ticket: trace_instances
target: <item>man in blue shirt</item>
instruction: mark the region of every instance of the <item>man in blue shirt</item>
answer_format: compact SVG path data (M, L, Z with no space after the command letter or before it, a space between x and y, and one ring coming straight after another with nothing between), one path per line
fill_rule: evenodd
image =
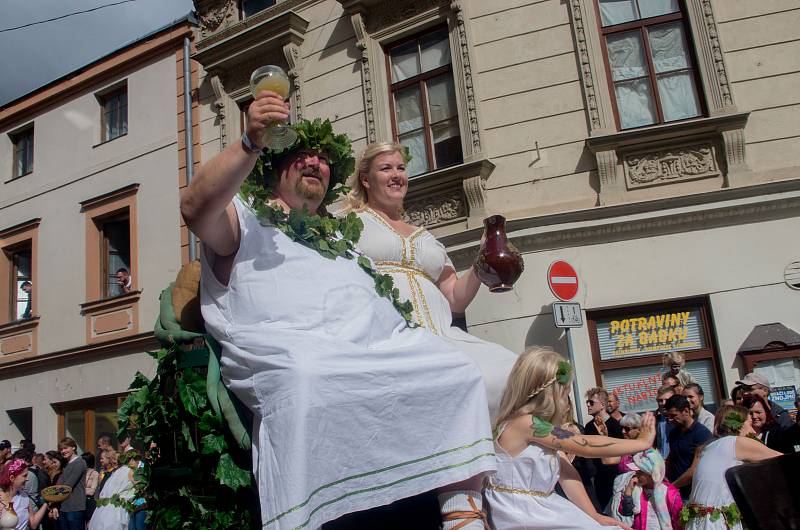
M712 436L711 432L699 422L695 421L687 398L682 395L674 395L665 402L666 415L669 421L674 427L668 436L670 451L666 464L666 476L674 486L680 489L682 498L687 499L691 492L691 484L693 473L691 467L697 448L709 440Z

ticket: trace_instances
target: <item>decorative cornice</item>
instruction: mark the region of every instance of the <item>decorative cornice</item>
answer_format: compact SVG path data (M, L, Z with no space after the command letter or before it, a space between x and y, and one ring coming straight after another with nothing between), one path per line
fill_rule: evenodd
M474 91L470 54L463 9L460 0L452 0L450 4L450 8L455 18L455 23L461 63L466 100L466 107L469 126L470 139L472 144L471 153L481 153L481 142L476 99Z
M218 125L220 133L220 151L228 146L227 129L227 104L226 106L227 95L221 79L218 75L209 75L208 78L215 98L211 106L218 116Z
M523 253L594 244L645 238L677 233L737 225L753 221L762 221L796 216L800 214L800 198L795 197L759 203L729 206L712 209L625 221L617 221L591 226L558 230L515 237L510 231L509 240ZM475 245L448 252L458 269L465 267L474 259Z
M129 306L138 302L141 296L143 290L139 289L121 295L80 303L80 310L82 315L98 312L122 306Z
M133 183L123 187L89 199L80 202L81 210L83 212L96 208L106 203L126 198L137 193L139 187L139 183Z
M126 354L150 351L160 348L160 344L152 332L148 332L104 342L43 354L26 356L0 365L0 380L28 373L35 373L77 363L85 363L100 358L108 358Z
M282 50L288 67L287 73L293 86L290 97L292 101L291 109L294 114L293 121L296 122L303 119L302 89L302 78L303 60L300 54L300 47L294 43L290 43L283 46Z
M40 315L34 315L29 318L10 321L6 323L0 324L0 336L7 336L22 331L30 330L38 327L40 320Z
M241 21L237 21L237 0L193 0L201 23L201 39L198 43L198 47L204 47L209 46L232 35L271 19L319 0L284 0Z
M301 44L309 22L292 11L286 11L263 21L259 16L250 18L198 43L198 50L192 56L209 72L228 71L238 68L240 64L252 58L280 48L288 43Z
M41 218L35 218L23 222L8 228L0 230L0 240L5 239L23 232L29 231L37 229L41 222Z
M665 140L680 138L685 138L690 135L698 135L736 129L743 129L748 121L749 111L744 113L726 114L710 117L653 126L610 134L591 136L586 139L585 144L590 151L596 152L625 147L658 142Z
M711 0L702 0L702 6L704 19L708 34L708 38L714 63L714 69L717 75L717 81L719 88L723 107L734 105L722 50L719 38L717 26L715 19Z
M569 0L569 11L573 22L572 27L577 47L579 67L583 89L587 105L587 109L591 126L591 129L599 129L602 125L599 114L597 98L595 92L595 82L592 70L592 63L587 41L582 10L582 0Z

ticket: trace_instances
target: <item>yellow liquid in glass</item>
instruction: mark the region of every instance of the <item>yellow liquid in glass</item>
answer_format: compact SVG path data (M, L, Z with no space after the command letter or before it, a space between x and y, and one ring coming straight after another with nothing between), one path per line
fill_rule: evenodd
M284 99L288 97L290 89L289 80L280 76L275 76L274 75L265 77L258 82L253 92L253 96L257 97L261 92L266 90L274 92Z

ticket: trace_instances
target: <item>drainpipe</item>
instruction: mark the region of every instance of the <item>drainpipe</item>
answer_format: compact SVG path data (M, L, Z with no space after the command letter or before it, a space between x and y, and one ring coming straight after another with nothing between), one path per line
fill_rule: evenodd
M191 79L190 56L190 38L186 36L183 43L183 68L184 84L183 88L184 100L184 109L185 141L186 175L187 185L192 182L193 174L193 139L192 134ZM194 233L189 230L189 260L193 262L196 258L196 247L197 239Z

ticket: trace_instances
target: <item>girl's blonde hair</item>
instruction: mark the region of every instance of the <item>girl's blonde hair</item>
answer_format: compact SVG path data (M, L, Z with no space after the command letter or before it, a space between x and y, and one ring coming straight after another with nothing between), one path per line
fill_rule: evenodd
M494 426L496 433L502 424L523 415L530 414L556 425L561 425L571 420L571 411L567 400L563 398L565 388L569 388L573 375L571 369L566 384L559 383L556 378L560 363L566 360L552 349L533 346L519 355L510 373Z
M348 179L347 184L351 189L345 199L346 202L344 211L350 211L363 209L366 205L368 201L367 189L363 186L362 175L368 174L372 163L375 158L383 154L400 152L406 160L405 147L397 142L376 142L368 145L357 160L355 171Z
M664 354L662 358L662 364L666 369L670 369L672 364L679 364L682 368L685 364L685 356L681 353L676 351L672 351Z

